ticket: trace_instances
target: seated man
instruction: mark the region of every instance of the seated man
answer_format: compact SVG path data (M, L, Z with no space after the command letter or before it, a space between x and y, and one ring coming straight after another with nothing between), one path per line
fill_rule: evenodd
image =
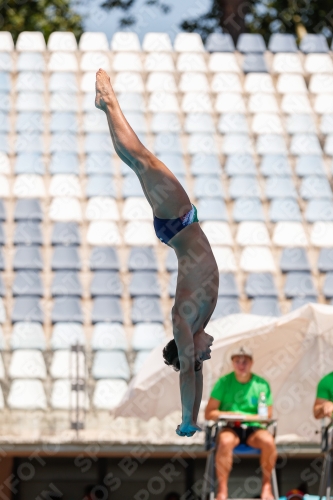
M313 410L314 416L317 420L326 417L333 418L333 371L322 378L319 382L317 388L317 392Z
M261 450L262 486L261 499L271 500L274 498L271 486L271 474L276 461L277 454L274 439L270 432L254 420L258 417L258 402L265 397L268 410L268 418L272 418L272 399L270 387L267 381L251 372L253 361L253 354L248 348L242 347L236 349L231 356L234 370L218 380L213 389L205 411L205 419L210 420L217 420L221 417L236 414L248 415L252 422L240 425L240 422L231 422L223 428L218 437L216 456L216 468L218 483L218 492L216 500L226 500L228 496L228 480L233 460L233 449L241 443Z

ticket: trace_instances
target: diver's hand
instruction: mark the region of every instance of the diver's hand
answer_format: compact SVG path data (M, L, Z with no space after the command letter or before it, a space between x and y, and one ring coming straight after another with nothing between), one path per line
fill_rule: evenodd
M179 436L184 437L191 437L198 431L202 431L201 427L194 423L186 423L182 422L181 424L177 426L176 432Z

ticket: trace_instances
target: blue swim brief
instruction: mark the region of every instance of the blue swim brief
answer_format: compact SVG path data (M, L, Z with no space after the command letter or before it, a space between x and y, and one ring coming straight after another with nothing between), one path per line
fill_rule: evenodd
M168 244L169 240L177 234L184 228L189 225L195 222L199 222L198 220L196 207L192 203L192 209L181 217L173 219L161 219L155 216L154 219L154 224L155 232L157 236L163 243Z

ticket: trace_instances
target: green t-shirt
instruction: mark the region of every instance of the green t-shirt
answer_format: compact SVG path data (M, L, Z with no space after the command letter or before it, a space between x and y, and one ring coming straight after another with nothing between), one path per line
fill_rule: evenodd
M220 378L216 383L211 393L211 397L220 401L219 410L244 414L254 415L258 413L258 401L261 392L264 392L266 397L267 406L271 406L273 402L270 387L267 381L254 373L248 383L241 383L236 379L234 371L230 373ZM258 423L252 422L246 425L258 425Z
M325 376L319 381L317 389L317 398L324 399L333 402L333 371Z

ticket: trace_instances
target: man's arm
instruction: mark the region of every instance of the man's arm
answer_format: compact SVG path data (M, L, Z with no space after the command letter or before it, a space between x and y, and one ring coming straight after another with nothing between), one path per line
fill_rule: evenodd
M313 414L316 419L320 419L326 417L332 418L333 416L333 402L330 401L325 399L320 398L316 398L313 409Z
M236 415L240 414L236 412L226 411L219 411L220 401L214 398L210 398L207 405L205 412L205 420L212 420L217 421L221 416ZM257 414L253 415L254 414L244 415L249 420L255 421L259 419ZM268 406L268 419L272 418L273 408L272 406Z

